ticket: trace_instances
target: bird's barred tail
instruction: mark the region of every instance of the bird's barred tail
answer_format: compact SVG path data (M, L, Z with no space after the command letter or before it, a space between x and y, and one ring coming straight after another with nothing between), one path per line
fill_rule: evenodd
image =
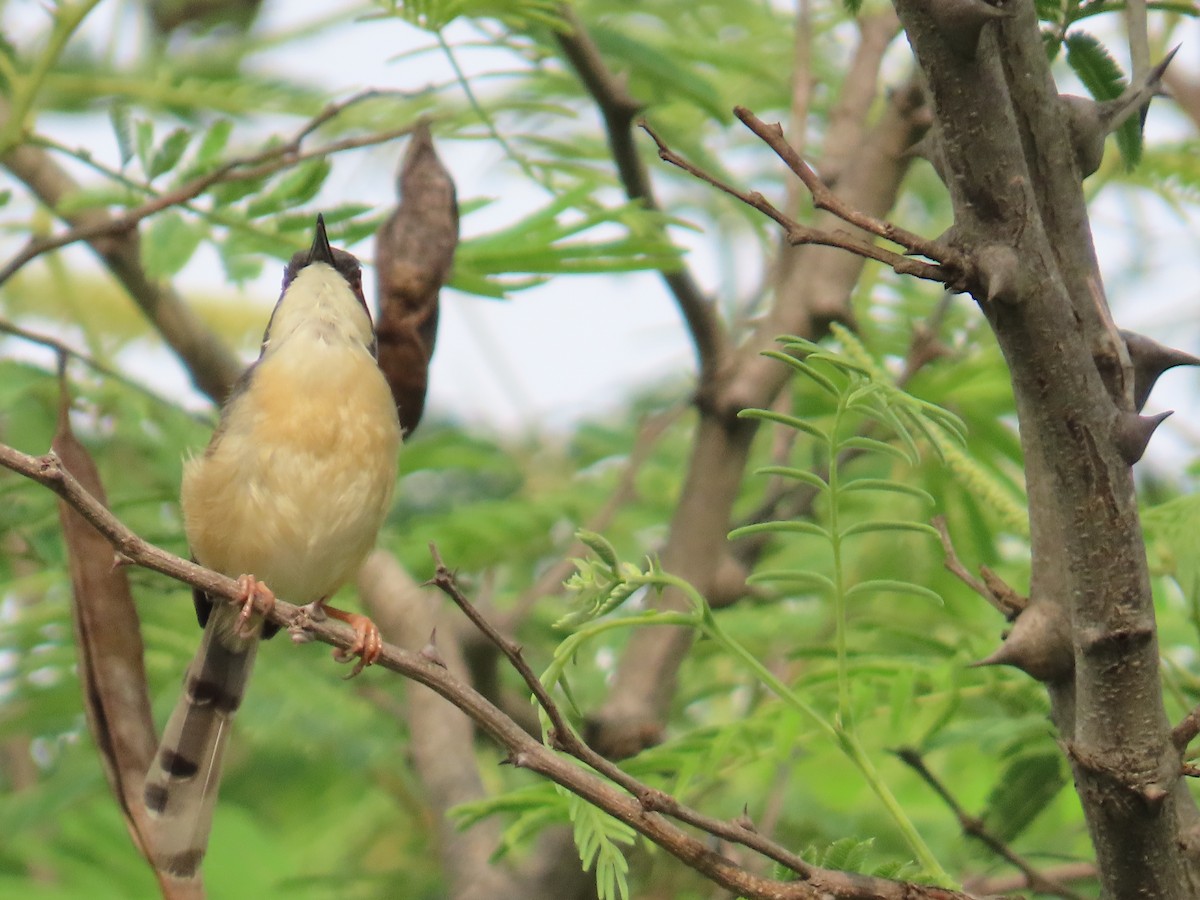
M219 785L222 759L235 714L243 698L259 644L257 636L247 638L236 635L238 608L218 602L207 621L202 642L186 673L183 694L172 713L146 777L144 795L152 830L151 843L157 868L185 878L195 875L206 852Z

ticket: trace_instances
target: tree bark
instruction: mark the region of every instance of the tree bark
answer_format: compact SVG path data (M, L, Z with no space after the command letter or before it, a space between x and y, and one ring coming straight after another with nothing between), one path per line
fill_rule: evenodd
M972 261L969 289L991 325L1011 371L1026 467L1032 551L1030 603L1014 625L1005 660L1048 682L1056 721L1086 816L1106 897L1179 898L1200 896L1200 875L1188 836L1196 821L1196 808L1183 781L1161 694L1154 613L1131 467L1154 425L1134 411L1127 354L1108 313L1090 233L1072 140L1048 66L1032 1L1013 0L999 17L973 0L895 0L897 10L929 85L939 141L937 152L956 216L949 240Z

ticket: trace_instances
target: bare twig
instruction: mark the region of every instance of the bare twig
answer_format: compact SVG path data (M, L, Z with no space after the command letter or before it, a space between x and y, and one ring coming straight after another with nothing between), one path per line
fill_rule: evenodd
M911 748L903 748L895 751L896 756L919 775L945 803L958 820L963 831L967 836L975 838L1021 871L1030 887L1036 891L1070 900L1082 900L1080 895L1035 869L1030 863L1010 848L1001 840L989 832L981 819L969 815L938 777L926 766L920 752Z
M789 274L773 278L774 302L722 370L714 392L698 397L699 418L679 500L673 512L662 557L664 569L684 579L712 600L722 559L728 551L727 535L736 499L740 497L756 424L736 416L745 407L768 407L787 380L787 367L760 355L781 333L819 339L824 324L845 311L864 264L862 257L845 255L831 248L802 246L783 256ZM688 630L666 628L634 632L626 647L604 704L588 716L589 743L612 758L629 756L660 739L682 663L693 639ZM902 152L913 144L923 127L918 118L921 94L915 83L892 94L877 122L849 147L834 146L828 133L822 147L824 155L848 159L838 189L857 206L882 216L891 207L908 162ZM685 601L670 589L660 599L661 608L675 608ZM873 68L854 65L849 76L876 82ZM859 46L856 56L878 57L874 47ZM857 92L864 86L843 83L842 93Z
M968 571L958 556L953 545L944 516L939 515L930 520L940 536L945 556L944 567L1011 621L1025 606L1015 606L1011 597L1001 597L994 593L989 586Z
M999 894L1025 889L1031 886L1023 873L1012 873L1007 875L981 876L967 879L965 883L967 890L988 897ZM1071 862L1043 869L1042 874L1056 883L1063 883L1095 880L1097 872L1094 862Z
M1175 726L1172 732L1172 741L1175 747L1181 754L1185 752L1191 743L1200 733L1200 706L1196 706Z
M786 240L793 246L811 244L839 248L859 256L885 264L898 273L946 284L956 284L960 279L959 275L944 265L927 263L874 245L843 231L825 231L803 225L777 208L758 191L744 192L693 164L672 150L646 121L638 123L655 141L660 158L761 212L784 229ZM935 259L942 257L957 259L957 255L947 249L913 235L917 242L930 248L936 255L921 253ZM878 221L839 205L824 207L841 216L844 210L850 217L845 220L859 226L859 221ZM898 236L900 230L884 222L878 227ZM772 126L779 134L777 143L783 143L781 128ZM738 108L735 112L740 116L747 112ZM894 242L904 244L890 237Z
M897 387L904 389L918 373L928 364L937 359L947 356L950 352L940 339L940 332L954 297L953 293L947 290L942 295L932 311L925 320L914 324L910 346L905 358L903 370L896 379Z
M957 273L965 271L966 261L957 251L937 241L924 238L882 219L866 214L843 202L833 191L829 189L784 137L782 129L778 124L768 125L747 109L739 106L734 108L734 114L757 136L766 143L799 178L809 191L817 208L828 211L849 224L903 247L908 252L926 257ZM942 276L931 279L951 284L950 273L943 272ZM894 270L902 274L919 274L900 269L893 265Z

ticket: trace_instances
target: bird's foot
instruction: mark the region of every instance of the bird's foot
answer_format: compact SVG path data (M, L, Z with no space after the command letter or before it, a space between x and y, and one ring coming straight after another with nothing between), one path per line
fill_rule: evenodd
M267 585L258 581L253 575L245 574L238 577L237 580L241 593L240 599L236 601L242 608L237 620L236 631L240 637L254 637L255 629L251 624L251 619L255 612L254 603L256 597L262 601L264 606L264 614L270 612L274 607L276 600L275 596Z
M318 602L310 605L310 616L319 621L325 614L348 624L355 632L355 643L347 650L334 650L334 658L339 662L348 662L355 657L359 658L347 678L353 678L367 666L374 664L382 653L383 643L380 631L368 616L347 612Z

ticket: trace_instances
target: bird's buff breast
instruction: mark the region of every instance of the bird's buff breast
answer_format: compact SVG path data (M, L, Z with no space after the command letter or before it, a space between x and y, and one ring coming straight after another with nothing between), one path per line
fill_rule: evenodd
M387 383L364 347L298 341L259 363L248 387L227 411L225 427L205 454L185 463L182 498L185 527L192 552L200 563L234 577L250 573L269 585L279 597L301 605L329 595L350 578L372 547L391 500L400 435L394 404Z

